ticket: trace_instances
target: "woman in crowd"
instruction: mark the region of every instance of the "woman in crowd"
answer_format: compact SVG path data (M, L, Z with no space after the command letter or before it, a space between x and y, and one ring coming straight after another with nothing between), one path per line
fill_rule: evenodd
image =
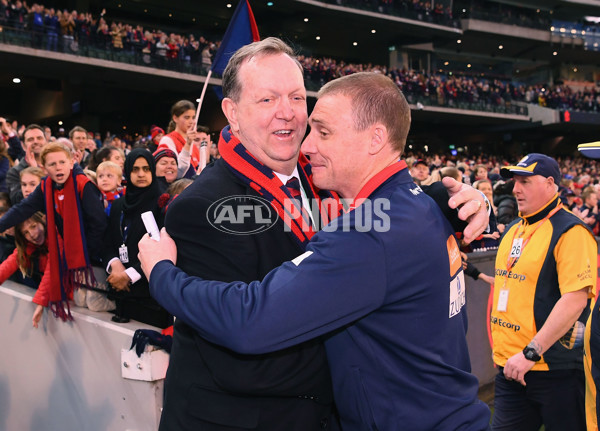
M200 160L199 146L191 144L197 133L194 129L195 108L192 102L185 100L180 100L173 105L171 109L171 122L168 129L170 132L162 138L157 150L168 149L177 154L178 170L177 178L190 177L196 173Z
M163 328L172 325L172 317L150 296L147 280L144 275L137 257L138 253L138 242L146 231L140 215L151 210L160 229L163 224L163 217L158 206L158 199L161 193L155 173L155 163L152 154L143 148L135 148L125 159L125 177L128 184L125 196L114 201L111 208L107 233L107 247L104 254L109 275L107 279L113 290L113 296L117 303L117 311L112 320L123 322L132 319Z
M156 175L161 185L161 191L165 191L169 185L171 185L177 178L178 171L177 160L177 155L169 149L164 148L156 150L153 154L156 165Z
M123 169L124 165L125 158L124 154L122 150L116 147L111 145L107 145L99 149L92 154L88 167L91 171L96 171L99 164L105 161L110 161L117 164Z

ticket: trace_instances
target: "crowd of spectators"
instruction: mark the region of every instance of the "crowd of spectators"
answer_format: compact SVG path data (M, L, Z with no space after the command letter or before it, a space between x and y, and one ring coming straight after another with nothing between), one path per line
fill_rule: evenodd
M326 0L326 2L348 7L374 11L388 15L393 15L430 23L459 28L461 23L453 19L452 5L452 1L435 1L432 5L432 1L414 0Z
M307 80L321 86L327 82L336 78L358 72L369 71L385 74L394 80L411 103L466 108L474 108L488 110L495 108L510 108L513 102L522 102L555 109L565 109L592 112L600 112L600 88L593 86L578 90L573 89L567 85L550 85L546 84L528 85L504 79L447 72L431 73L370 64L353 64L331 58L319 58L300 56L299 59L306 71Z
M164 130L157 126L151 126L151 135L130 139L108 134L102 141L100 135L76 126L67 134L60 128L56 137L49 127L33 129L15 122L9 123L0 117L0 219L9 207L41 193L37 190L44 181L46 165L40 155L45 147L58 142L70 149L72 158L82 168L85 175L97 186L104 201L104 207L100 207L101 217L112 217L108 226L113 226L113 255L118 252L120 229L114 203L122 199L130 199L115 205L124 211L140 199L152 208L157 218L166 210L171 199L189 184L190 180L177 180L177 154L161 148ZM496 217L496 230L479 238L469 246L463 247L465 252L484 251L496 248L501 234L505 227L518 216L518 208L512 193L512 182L500 178L500 167L515 163L519 157L509 159L501 156L458 154L460 155L410 153L406 155L411 174L417 183L424 187L446 176L451 176L478 189L487 196ZM558 157L562 175L559 193L565 205L585 222L596 235L600 234L600 212L597 207L600 190L600 162L579 157ZM0 278L10 276L18 266L15 260L17 255L13 250L14 236L20 236L26 253L47 253L42 238L33 234L44 229L45 219L36 216L31 221L17 225L17 233L5 232L0 235L2 259L11 259L4 271L0 260ZM116 317L120 319L119 292L109 293L118 285L120 292L131 288L129 275L125 276L125 268L115 268L112 264L112 273L105 277L110 299L116 299ZM135 158L143 153L143 162L151 171L150 184L155 184L150 202L147 198L146 185L131 189L137 192L128 196L129 181L136 181L132 175L140 159ZM96 291L92 301L89 296L74 302L91 307L114 308L115 303ZM43 274L32 277L17 273L13 276L20 282L35 286L41 282ZM164 168L158 169L165 159L171 159L173 178L168 179ZM132 310L128 314L143 322L147 317L147 323L157 324L149 314L136 315ZM219 157L216 145L210 144L212 160ZM475 271L475 277L494 282L490 276ZM38 306L34 318L34 326L39 320L41 310ZM159 314L162 323L157 326L167 326L169 319ZM123 307L131 303L124 300ZM31 137L32 129L35 137Z
M460 16L466 18L470 18L523 27L534 28L544 30L549 30L552 23L553 15L552 11L545 8L532 8L520 7L508 4L484 0L471 0L468 7L461 10Z
M191 73L206 74L212 63L212 59L221 41L209 41L204 36L186 35L165 32L157 29L149 30L138 24L108 20L104 9L98 17L86 12L55 10L36 3L30 7L20 0L0 0L0 27L7 26L8 30L1 32L4 38L11 30L26 31L27 42L38 48L97 56L101 53L109 53L111 59L119 61L130 61L155 67L186 71ZM526 109L513 102L531 103L554 109L600 112L600 88L589 86L582 89L574 89L566 85L549 85L545 83L529 85L513 81L508 77L501 78L484 75L440 71L433 73L389 67L382 65L352 63L336 59L299 56L306 71L307 89L316 90L329 81L338 77L361 71L378 71L391 77L403 91L411 104L440 106L510 113L526 114ZM389 8L414 8L425 2L382 0L371 1L355 0L334 0L357 7L373 6ZM433 10L444 9L440 2Z
M93 56L108 55L111 59L134 62L159 67L205 74L212 64L212 58L218 49L220 41L209 41L204 36L186 35L155 29L148 29L138 24L109 19L104 8L97 17L88 12L61 10L35 3L30 6L20 0L0 0L0 27L5 28L1 35L7 43L28 43L34 48Z
M513 182L500 177L500 170L503 166L514 165L520 158L509 159L499 156L480 155L472 157L459 156L414 154L410 153L407 156L413 178L422 186L426 186L447 176L453 176L456 171L462 181L472 185L486 195L491 203L498 223L498 232L489 236L480 238L464 250L469 251L482 251L496 248L498 244L497 240L505 227L518 216L516 200L512 195ZM600 162L582 157L556 157L561 169L562 177L558 192L566 207L583 220L596 236L600 235L600 212L598 208L598 199L600 195Z
M93 273L75 279L85 281L85 288L67 292L77 305L100 311L115 311L114 321L123 322L130 318L164 328L170 325L170 316L151 299L137 262L137 243L145 232L140 216L141 212L152 210L160 224L169 202L191 182L177 174L177 154L159 147L166 135L159 126L151 126L152 134L129 140L110 134L102 141L99 133L90 132L77 125L67 133L61 127L55 137L50 127L18 124L0 117L0 217L5 228L12 226L16 228L0 232L0 283L9 278L37 289L34 301L38 306L31 321L37 327L43 308L52 305L53 274L49 268L61 259L53 260L51 247L54 229L59 233L59 240L67 244L76 228L69 217L84 221L79 226L89 250L79 268L88 267ZM48 190L52 190L62 205L54 206L58 214L48 215ZM210 162L220 157L216 145L212 145L207 133L204 138L209 149ZM78 204L68 204L69 190L76 190L81 193ZM69 312L57 307L52 309L58 317L67 318ZM67 256L65 262L69 262L69 246L60 246ZM128 244L129 252L123 257L122 243ZM115 263L115 256L127 266ZM45 211L46 215L36 215L35 211ZM74 167L66 167L72 159ZM76 247L78 255L84 252Z

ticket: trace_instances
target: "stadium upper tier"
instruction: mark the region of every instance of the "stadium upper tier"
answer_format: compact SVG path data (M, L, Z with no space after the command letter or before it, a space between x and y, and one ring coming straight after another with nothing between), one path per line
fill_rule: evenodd
M447 122L459 127L455 116L463 117L460 122L485 125L501 117L501 122L518 121L518 129L561 122L560 111L583 111L591 116L600 111L598 54L584 36L595 32L593 23L582 24L583 14L600 8L564 0L523 0L523 8L503 2L480 0L434 0L428 4L405 0L292 0L267 2L250 0L262 37L277 36L293 45L305 67L306 86L311 97L326 82L337 77L363 70L384 72L397 83L415 110L413 129L418 131L421 119L427 132L431 121ZM121 95L130 100L149 100L144 115L156 118L175 97L191 98L206 74L233 12L236 2L205 0L175 0L167 4L158 0L131 2L111 0L89 5L90 11L78 12L62 10L69 2L61 0L28 6L16 0L0 4L0 61L4 66L0 72L0 88L7 96L0 108L14 116L51 121L71 115L88 116L99 125L107 123L106 112L120 112L113 117L123 124L138 111L126 108ZM550 121L542 120L530 111L542 107L554 112ZM30 87L7 84L16 76L28 78ZM207 113L220 112L218 100L213 96L214 105L207 107ZM10 104L8 95L12 101L31 97L36 103ZM62 105L48 105L45 98L62 101ZM106 105L99 103L98 95L108 95ZM160 100L152 95L159 92L165 95ZM66 78L65 69L71 69L71 78ZM503 140L509 135L498 129ZM219 78L210 82L219 86Z
M307 56L299 56L306 71L307 89L316 91L327 82L338 77L361 71L377 71L391 77L403 91L411 103L492 112L526 114L523 106L513 102L531 103L550 108L600 112L600 90L595 87L572 88L566 85L551 85L547 83L528 85L507 78L501 79L481 73L462 74L450 71L431 73L403 68L393 68L380 65L351 63L330 58L318 58ZM40 32L30 29L5 28L0 34L0 42L10 45L24 46L51 51L58 51L70 55L82 56L163 69L205 76L211 64L211 57L219 46L219 41L213 42L174 34L168 35L161 31L146 31L139 25L135 28L130 24L111 23L110 28L105 21L95 32L82 28L77 34L59 36L47 28Z

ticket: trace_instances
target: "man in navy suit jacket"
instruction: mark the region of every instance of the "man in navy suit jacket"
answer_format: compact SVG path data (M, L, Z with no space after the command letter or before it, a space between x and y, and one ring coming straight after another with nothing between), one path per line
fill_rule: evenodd
M313 183L319 188L335 190L349 202L349 211L335 219L314 236L303 254L267 274L262 283L205 281L184 271L181 250L164 231L158 244L145 237L140 243L140 258L156 300L205 340L245 354L276 352L323 338L332 375L336 403L344 430L457 430L488 430L490 410L477 399L478 380L471 374L466 340L465 287L459 250L452 228L437 205L411 179L404 161L400 160L410 125L410 109L400 90L385 76L364 72L335 80L323 87L309 121L311 132L303 144L303 152L310 157ZM278 84L264 84L272 91L262 91L259 78L242 81L251 96L248 106L223 106L235 134L241 135L235 116L250 108L258 111L258 117L270 109L288 124L272 129L271 146L248 148L255 156L262 151L282 163L288 155L287 138L296 132L292 119L297 92L277 91ZM255 78L274 68L280 76L289 76L293 68L286 70L283 57L264 57L249 63L245 78ZM259 118L241 138L245 145L256 135L257 127L268 125Z

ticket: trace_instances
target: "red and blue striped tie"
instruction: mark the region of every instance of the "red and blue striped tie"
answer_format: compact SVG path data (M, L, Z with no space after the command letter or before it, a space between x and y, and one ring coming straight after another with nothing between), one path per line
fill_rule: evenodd
M310 225L312 224L305 208L303 207L299 180L295 177L290 177L286 183L286 187L287 187L292 197L295 207L300 210L305 221Z

